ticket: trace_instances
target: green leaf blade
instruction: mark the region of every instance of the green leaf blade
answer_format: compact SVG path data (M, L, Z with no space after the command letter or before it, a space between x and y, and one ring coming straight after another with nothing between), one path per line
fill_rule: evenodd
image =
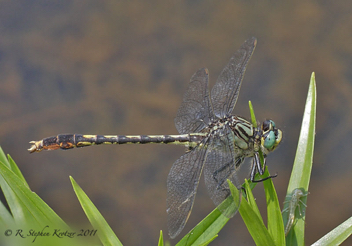
M1 187L3 190L9 206L11 210L15 220L16 224L24 224L33 223L40 227L44 226L49 224L58 226L67 227L67 226L55 212L36 194L29 189L27 183L24 183L22 179L17 176L13 171L8 168L8 166L0 162L0 173L2 177Z
M345 241L352 233L352 217L350 217L350 218L331 231L312 245L313 246L322 246L335 245L339 245Z
M8 161L10 165L10 169L20 178L25 185L29 188L29 186L22 173L10 155L8 155Z
M252 123L254 127L257 127L257 123L253 107L251 101L249 101L249 106L251 118Z
M295 158L294 163L293 170L290 182L288 188L289 191L292 191L296 188L302 188L308 190L313 159L315 137L316 115L316 89L315 76L313 72L311 79L307 97L300 135Z
M316 89L315 74L312 73L303 117L301 130L293 167L287 191L287 197L291 194L294 189L299 188L306 192L308 190L312 167L313 159L315 137L316 115ZM305 214L304 212L305 208L303 208L303 217L297 221L297 222L286 237L286 245L304 245L304 227L305 225L304 220ZM283 216L284 224L287 225L288 213L284 211ZM302 202L306 204L307 196L302 198ZM288 207L289 203L285 203L284 209Z
M256 212L252 209L252 206L248 203L246 199L242 199L239 211L243 220L256 245L276 245L273 239L265 226L263 222L263 220L260 215L258 216ZM250 188L247 182L246 181L245 186L247 196L253 196Z
M216 208L206 217L199 223L186 235L176 244L177 246L190 245L202 245L213 240L217 235L218 233L230 219L226 217L220 212L220 210ZM228 199L232 199L232 197L228 197L224 202L229 202Z
M160 232L159 242L158 240L158 246L164 246L164 243L162 229Z
M258 207L255 200L253 193L250 191L253 189L248 182L248 181L246 178L244 186L246 191L246 195L247 201L249 205L252 209L262 221L263 225L264 223L264 221L263 221Z
M283 220L280 208L280 206L276 191L274 187L272 179L268 179L263 182L265 192L267 207L268 230L273 239L275 243L275 245L285 245L285 237ZM266 172L265 176L269 176L269 173L266 167L265 173Z
M104 218L88 197L78 184L75 181L71 176L70 178L72 185L82 207L94 229L96 229L99 237L103 245L120 245L122 246L122 244L110 227Z

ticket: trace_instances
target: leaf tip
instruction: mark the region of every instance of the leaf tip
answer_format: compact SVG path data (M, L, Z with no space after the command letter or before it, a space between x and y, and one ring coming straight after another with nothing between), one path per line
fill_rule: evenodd
M312 81L310 82L315 84L315 72L312 72L310 81Z

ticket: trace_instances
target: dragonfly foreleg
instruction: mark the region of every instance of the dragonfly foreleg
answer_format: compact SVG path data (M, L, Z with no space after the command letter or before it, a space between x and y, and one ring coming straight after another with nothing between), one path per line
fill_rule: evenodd
M266 165L266 158L263 159L263 168L261 165L260 158L258 153L257 151L254 155L254 159L256 168L261 176L262 174L263 176Z
M266 164L266 158L264 158L264 163L262 168L260 161L259 154L256 152L254 155L251 169L250 176L250 180L253 182L261 182L271 178L273 178L277 176L277 174L269 176L265 178L257 180L255 180L255 176L258 171L260 175L263 175L265 170Z

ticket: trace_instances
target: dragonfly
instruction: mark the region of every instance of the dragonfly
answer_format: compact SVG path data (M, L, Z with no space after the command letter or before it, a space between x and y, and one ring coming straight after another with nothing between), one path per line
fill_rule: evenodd
M284 204L288 203L289 205L281 212L284 213L288 213L288 217L286 226L285 227L285 235L287 236L289 232L294 224L296 216L295 215L297 206L299 210L299 214L302 218L302 214L301 210L300 205L304 205L304 209L308 206L300 199L303 197L307 196L309 192L304 193L301 189L297 188L292 191L291 195L286 196L290 200L285 201Z
M277 148L282 138L282 131L278 129L273 120L265 120L258 128L244 118L232 114L237 100L246 68L257 44L256 38L252 37L245 41L240 48L234 53L229 62L221 72L210 93L208 86L209 74L207 68L201 68L192 76L189 85L175 119L175 125L179 135L95 135L73 134L61 134L43 139L39 141L31 141L31 147L27 150L31 153L44 150L67 149L104 144L143 144L152 143L185 145L186 153L179 158L172 166L167 178L167 207L169 236L174 239L183 229L191 213L202 171L204 172L205 183L209 194L215 205L218 206L230 195L228 179L240 189L241 185L238 179L238 172L246 158L252 158L250 169L249 179L255 182L255 175L264 173L266 162L261 165L259 154L261 150L265 161L268 154ZM230 210L220 210L224 215L230 218L238 211L238 206Z

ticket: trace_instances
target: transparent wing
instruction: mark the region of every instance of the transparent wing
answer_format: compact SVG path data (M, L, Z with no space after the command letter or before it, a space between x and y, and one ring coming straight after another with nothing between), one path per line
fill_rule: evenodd
M173 165L168 176L167 183L167 202L168 224L169 234L171 238L175 238L183 229L190 215L193 205L199 182L199 179L202 171L207 150L205 146L201 143L196 147L179 158Z
M204 171L205 182L210 196L216 206L219 206L230 194L229 185L228 187L227 179L234 183L236 187L240 187L236 174L240 166L244 159L243 156L236 155L234 149L234 139L233 134L230 128L228 127L220 131L218 135L214 136L209 142L207 157L205 162ZM227 217L232 217L237 212L240 202L232 203L230 207L224 206L218 207L223 214Z
M208 86L208 70L205 68L199 69L192 77L188 89L184 95L182 103L178 111L177 115L175 119L175 125L177 129L180 134L184 134L194 132L199 132L207 126L213 116L210 100Z
M240 48L231 58L228 64L223 70L219 76L216 83L212 89L211 94L211 100L213 107L215 116L222 118L231 114L234 107L236 103L239 93L243 77L248 63L255 48L257 42L256 38L252 37L246 41Z

